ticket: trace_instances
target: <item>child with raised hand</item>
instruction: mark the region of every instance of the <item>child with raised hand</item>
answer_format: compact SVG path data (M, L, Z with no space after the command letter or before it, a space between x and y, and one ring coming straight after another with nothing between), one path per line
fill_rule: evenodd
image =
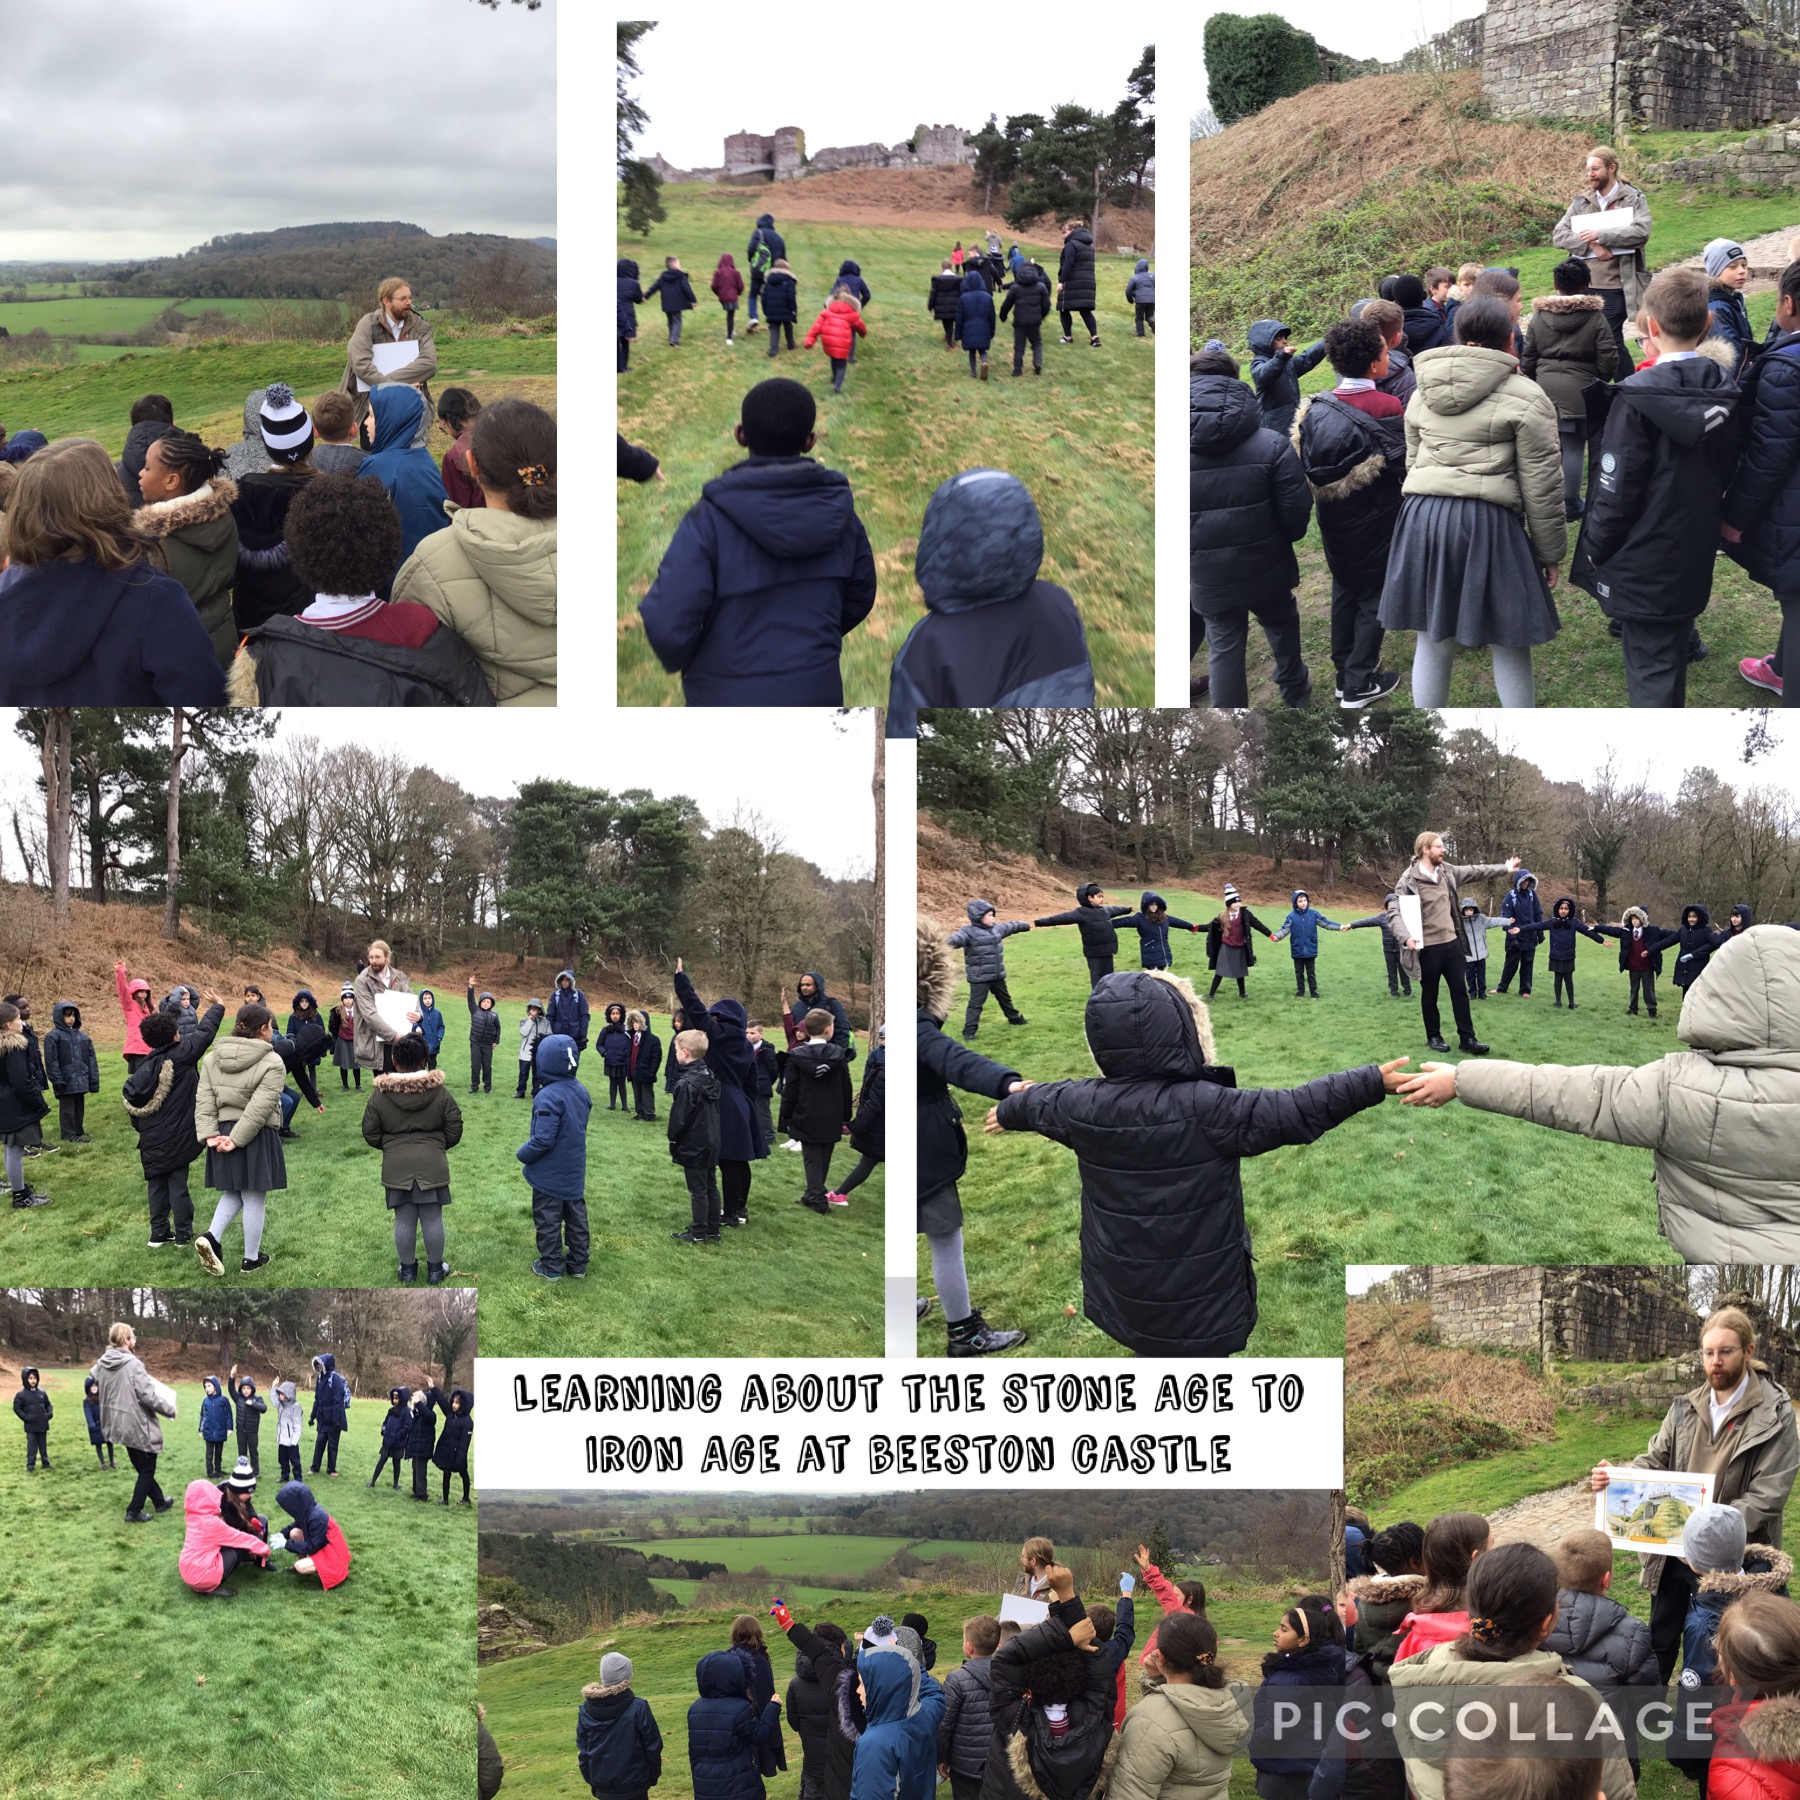
M1233 1755L1243 1748L1248 1730L1237 1696L1229 1689L1218 1656L1217 1632L1206 1618L1179 1613L1162 1619L1146 1652L1156 1678L1155 1686L1125 1719L1107 1790L1113 1800L1160 1800L1172 1794L1223 1793L1230 1785Z
M1337 931L1345 928L1313 908L1307 890L1297 888L1292 891L1290 910L1272 936L1272 942L1289 940L1296 981L1295 997L1319 997L1316 981L1316 968L1319 928Z
M411 1498L419 1503L429 1502L428 1473L436 1443L436 1423L434 1405L424 1390L413 1390L407 1406L411 1422L403 1450L411 1464L412 1483Z
M494 1048L499 1043L500 1023L494 995L485 989L477 996L475 979L472 975L467 978L466 996L470 1019L470 1093L492 1092L492 1065Z
M297 1576L317 1575L323 1590L340 1585L347 1577L353 1557L337 1521L319 1504L305 1484L294 1480L279 1487L276 1501L295 1523L283 1530L281 1547L297 1558L290 1571Z
M663 1740L647 1701L631 1692L634 1671L631 1659L617 1651L609 1651L600 1658L598 1683L583 1687L576 1734L579 1770L596 1800L646 1800L649 1790L659 1783L662 1770Z
M1206 1611L1206 1590L1199 1578L1171 1582L1151 1559L1147 1547L1140 1543L1132 1555L1141 1578L1159 1604L1165 1618L1180 1614L1204 1615ZM1140 1655L1140 1667L1147 1682L1153 1677L1154 1634Z
M841 283L833 291L829 301L804 336L803 347L809 349L822 339L830 364L833 393L841 393L849 364L853 357L856 337L867 335L866 327L849 286Z
M142 978L129 976L125 961L118 961L114 968L116 990L124 1025L124 1058L128 1071L134 1071L150 1050L141 1037L141 1024L156 1011L149 983Z
M525 1013L519 1024L518 1075L514 1098L527 1098L528 1085L533 1095L539 1086L536 1077L536 1053L538 1047L551 1031L543 1001L534 997L528 1000Z
M1400 1088L1405 1059L1333 1073L1294 1089L1236 1089L1234 1072L1217 1066L1208 1011L1185 979L1153 970L1107 976L1089 996L1084 1027L1101 1078L1040 1083L1010 1095L987 1115L987 1132L1034 1131L1074 1150L1081 1170L1081 1261L1085 1316L1109 1336L1144 1355L1232 1355L1245 1346L1257 1317L1239 1160L1287 1145L1306 1144Z
M1309 1593L1283 1612L1273 1634L1274 1649L1262 1659L1262 1683L1256 1690L1254 1705L1254 1735L1263 1753L1250 1756L1256 1771L1256 1791L1263 1800L1305 1800L1320 1757L1304 1743L1295 1746L1302 1755L1268 1753L1280 1740L1273 1723L1282 1688L1317 1690L1342 1688L1346 1654L1344 1626L1330 1597Z
M1086 1794L1100 1771L1113 1730L1115 1672L1112 1659L1100 1653L1094 1625L1075 1590L1073 1572L1054 1562L1045 1571L1049 1617L998 1647L990 1668L991 1768L997 1756L1045 1794Z
M1715 953L1705 980L1688 990L1676 1034L1689 1047L1640 1067L1534 1065L1490 1059L1453 1065L1430 1062L1398 1084L1403 1104L1441 1106L1452 1099L1555 1129L1653 1150L1660 1228L1678 1257L1700 1263L1728 1248L1736 1260L1780 1265L1800 1260L1800 1178L1791 1149L1800 1134L1800 1091L1792 1079L1800 1054L1787 997L1800 990L1800 936L1782 926L1753 926Z
M65 1144L83 1144L90 1141L84 1118L86 1096L99 1091L98 1061L92 1039L82 1030L80 1008L71 1002L58 1001L52 1011L52 1028L44 1040L43 1051L46 1073L59 1104L59 1139Z
M690 1244L717 1243L721 1237L722 1207L718 1178L720 1148L719 1099L722 1085L704 1061L708 1040L703 1032L683 1030L676 1034L671 1058L676 1074L667 1127L671 1160L682 1170L690 1199L690 1225L671 1234L675 1241Z
M224 1392L223 1385L216 1376L210 1375L203 1378L203 1392L197 1428L205 1447L205 1471L208 1478L217 1479L223 1475L223 1448L232 1432L232 1404Z
M194 1131L207 1150L206 1183L220 1195L209 1229L194 1240L197 1256L209 1275L223 1275L223 1233L242 1213L244 1236L243 1274L266 1268L270 1257L260 1249L268 1193L286 1188L285 1162L279 1138L280 1097L286 1078L285 1064L270 1042L274 1018L267 1008L251 1004L238 1009L232 1036L220 1042L200 1065L195 1104Z
M466 1389L454 1388L447 1397L440 1388L432 1386L426 1397L443 1415L444 1422L431 1459L442 1475L441 1505L449 1507L452 1475L461 1477L461 1504L471 1506L469 1458L472 1439L472 1394Z
M40 1459L47 1472L51 1467L48 1456L47 1435L54 1412L53 1404L43 1388L39 1368L27 1364L21 1371L20 1387L14 1398L13 1408L23 1427L26 1443L26 1472L33 1473Z
M450 1202L448 1152L462 1140L463 1118L441 1071L427 1070L428 1051L419 1037L397 1039L392 1048L393 1072L378 1075L361 1124L364 1141L382 1154L381 1178L391 1214L400 1283L410 1285L418 1279L418 1239L423 1236L429 1285L440 1285L449 1273L442 1211Z

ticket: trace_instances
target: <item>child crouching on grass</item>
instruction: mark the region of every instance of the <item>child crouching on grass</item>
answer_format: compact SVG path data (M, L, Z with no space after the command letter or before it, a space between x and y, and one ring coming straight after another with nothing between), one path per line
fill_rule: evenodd
M822 338L831 368L833 393L841 393L849 363L853 356L856 336L867 336L866 327L849 288L844 284L835 288L827 305L806 333L802 347L809 349Z
M1096 1327L1141 1354L1198 1356L1231 1355L1244 1347L1257 1319L1250 1242L1244 1217L1240 1159L1285 1146L1306 1144L1400 1089L1405 1059L1333 1073L1293 1089L1236 1089L1234 1071L1216 1065L1209 1013L1187 980L1162 971L1112 973L1098 981L1086 1005L1086 1038L1102 1078L1033 1084L1004 1098L987 1116L987 1132L1033 1131L1073 1149L1080 1164L1084 1314Z
M427 1069L428 1052L422 1039L409 1036L397 1040L392 1047L393 1073L378 1075L361 1124L365 1142L382 1153L382 1179L392 1219L400 1282L415 1283L418 1273L418 1239L423 1236L429 1285L440 1285L448 1274L443 1211L450 1202L448 1151L460 1142L463 1130L462 1112L448 1090L444 1073Z
M1652 1150L1661 1230L1677 1255L1693 1263L1728 1253L1736 1261L1780 1264L1800 1260L1800 1171L1791 1152L1800 1130L1800 937L1782 926L1751 926L1714 955L1705 978L1687 991L1676 1034L1689 1048L1638 1067L1533 1065L1494 1059L1450 1065L1430 1061L1396 1083L1405 1105L1442 1106L1452 1099L1555 1129Z
M673 1060L677 1070L667 1126L671 1159L682 1169L690 1199L690 1226L671 1234L675 1241L692 1244L717 1243L721 1237L722 1204L717 1172L721 1145L719 1111L721 1084L706 1065L707 1037L698 1030L682 1030L675 1036Z
M316 1500L304 1482L285 1483L277 1492L277 1502L294 1522L283 1532L281 1546L298 1559L290 1567L294 1575L317 1575L324 1590L340 1585L347 1577L353 1557L338 1523Z

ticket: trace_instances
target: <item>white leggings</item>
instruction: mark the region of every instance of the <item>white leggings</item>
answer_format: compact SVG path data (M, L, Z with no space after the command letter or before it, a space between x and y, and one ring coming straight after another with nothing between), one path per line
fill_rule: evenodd
M1433 642L1423 631L1416 634L1412 674L1412 692L1415 706L1426 710L1447 707L1452 670L1459 646L1454 639ZM1530 647L1489 646L1495 685L1501 705L1508 708L1535 708L1535 691Z
M258 1255L265 1222L266 1193L262 1192L224 1192L220 1195L209 1229L209 1236L222 1245L224 1231L242 1211L245 1260L253 1260Z

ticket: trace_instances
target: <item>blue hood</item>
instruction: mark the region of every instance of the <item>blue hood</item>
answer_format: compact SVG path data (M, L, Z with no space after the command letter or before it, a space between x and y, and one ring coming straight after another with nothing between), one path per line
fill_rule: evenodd
M1300 888L1291 891L1290 906L1297 909L1301 899L1306 898L1310 906L1310 895L1308 891Z
M564 969L559 971L556 980L558 984L565 979L569 980L573 988L576 984L575 973L572 969Z
M1525 883L1530 882L1535 890L1537 879L1534 874L1526 868L1521 867L1516 873L1512 884L1515 892L1523 892Z
M626 1017L626 1008L620 1003L614 1002L607 1004L603 1015L605 1024L623 1027Z
M930 611L955 614L1021 598L1036 582L1044 553L1043 530L1036 503L1022 482L1002 470L978 468L962 472L941 484L927 503L915 557L915 575Z
M865 1714L870 1727L905 1720L918 1712L921 1670L916 1659L899 1643L862 1648L857 1657L857 1670L863 1681Z
M773 229L774 223L772 214L764 213L758 216L756 223L758 228Z
M733 1024L741 1036L747 1025L747 1012L739 1000L727 998L713 1003L708 1015L715 1019ZM819 994L809 1007L825 999L822 987Z
M47 446L48 440L44 433L32 429L27 429L13 434L0 451L0 461L17 464L25 462L34 454Z
M639 266L636 261L628 259L620 259L617 264L616 273L618 277L628 277L635 282L639 276Z
M276 1501L302 1530L305 1550L309 1555L323 1548L328 1541L329 1514L317 1501L308 1486L301 1482L288 1482L277 1490Z
M1148 912L1154 907L1166 912L1167 908L1166 900L1159 894L1150 890L1146 890L1141 893L1139 911Z
M372 388L370 402L375 421L375 434L370 454L406 449L411 445L422 419L424 404L423 396L408 385L384 384Z
M335 1356L330 1353L324 1353L314 1358L314 1366L328 1375L335 1373Z
M1260 319L1252 323L1248 336L1249 349L1257 356L1267 356L1273 353L1276 339L1288 331L1286 324L1278 319Z
M967 902L965 910L972 924L979 925L989 912L997 913L997 907L985 900L977 899Z
M743 1662L733 1651L713 1651L699 1659L695 1669L697 1693L704 1699L739 1699L748 1701L747 1671Z
M1149 271L1149 258L1141 258L1136 261L1134 272L1140 274L1145 273Z
M544 1083L574 1079L578 1068L580 1052L573 1037L561 1033L552 1033L540 1042L536 1051L535 1064L538 1075Z
M976 293L984 293L988 291L986 281L980 273L971 271L964 275L962 282L962 291Z
M1732 907L1727 923L1730 928L1738 930L1748 929L1755 921L1754 907L1747 903L1737 903ZM1741 918L1741 926L1736 922Z
M796 998L809 1008L827 1004L828 996L821 974L814 970L802 970L801 979L808 979L813 983L814 993L810 999L804 999L800 994L796 983ZM737 1001L719 1003L737 1006ZM716 1005L712 1010L716 1012L720 1009ZM739 1012L743 1010L740 1005Z
M861 272L859 266L854 260L846 259L840 265L838 273L839 277L849 276L854 277L860 277Z
M779 560L811 560L841 543L854 518L854 498L847 476L806 456L750 458L705 485L702 496L763 553Z
M203 1389L210 1397L223 1397L223 1388L219 1378L209 1375L203 1379Z

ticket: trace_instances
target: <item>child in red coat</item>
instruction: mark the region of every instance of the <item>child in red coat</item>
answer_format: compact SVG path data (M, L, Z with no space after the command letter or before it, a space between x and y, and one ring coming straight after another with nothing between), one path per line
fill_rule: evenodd
M849 287L841 284L833 290L830 301L806 334L803 347L809 348L822 337L830 362L833 392L841 392L856 336L867 336L866 328Z
M744 277L735 265L732 253L722 253L710 283L711 289L724 310L726 327L726 341L729 346L735 343L735 317L738 304L745 287Z

